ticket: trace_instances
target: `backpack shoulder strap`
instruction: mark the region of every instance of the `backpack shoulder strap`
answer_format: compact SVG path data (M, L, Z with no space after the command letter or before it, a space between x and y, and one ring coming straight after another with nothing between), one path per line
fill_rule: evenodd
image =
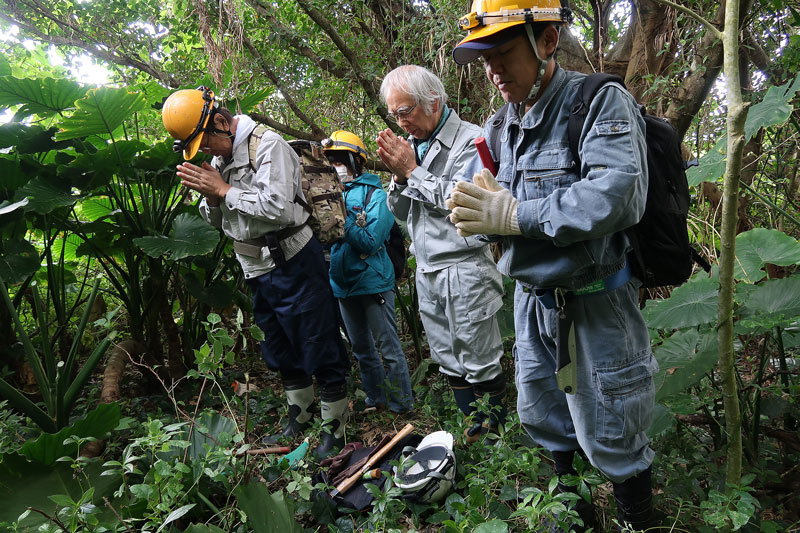
M600 88L611 82L615 82L620 84L625 88L624 81L621 77L614 75L600 72L587 75L584 79L573 103L568 121L568 137L571 152L575 161L579 163L580 159L578 149L580 137L591 102Z
M251 132L248 139L248 149L249 163L253 171L257 171L256 164L256 158L257 150L260 144L261 139L268 129L266 126L261 125L257 125Z
M368 184L364 184L368 187L368 191L365 197L364 204L364 208L365 210L368 206L371 200L373 194L378 187L373 185Z
M488 141L490 147L495 161L499 163L501 147L500 136L505 123L510 104L506 102L492 117L489 122L492 126L490 137Z

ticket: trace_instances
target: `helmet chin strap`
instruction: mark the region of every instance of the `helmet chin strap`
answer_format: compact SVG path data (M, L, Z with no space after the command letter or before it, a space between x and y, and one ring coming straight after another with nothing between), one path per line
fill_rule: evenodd
M233 142L235 139L235 135L231 132L230 127L230 123L227 130L220 130L214 126L214 119L217 112L216 108L214 108L210 117L209 118L210 125L205 129L211 133L217 134L221 134L226 136Z
M520 104L519 111L520 119L525 113L525 104L535 98L539 91L545 72L547 65L552 58L553 54L552 54L546 58L542 58L538 50L538 48L531 24L525 24L525 28L528 39L533 49L534 54L539 62L539 67L536 79L527 96Z

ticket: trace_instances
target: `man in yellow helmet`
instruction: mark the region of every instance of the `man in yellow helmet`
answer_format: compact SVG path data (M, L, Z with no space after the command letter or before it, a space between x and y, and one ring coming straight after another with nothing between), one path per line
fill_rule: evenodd
M451 218L461 235L503 235L503 255L497 267L515 280L516 377L519 419L530 436L553 454L561 490L577 491L566 483L568 474L574 474L573 458L578 450L613 482L619 521L631 524L636 530L649 528L652 522L651 465L654 455L645 432L652 419L654 400L653 376L659 369L650 349L648 331L638 307L639 280L632 273L626 256L632 248L624 230L640 220L646 203L647 177L644 123L636 101L617 83L605 84L592 99L579 143L580 164L573 159L566 125L585 75L562 70L554 59L562 25L571 15L557 0L475 0L471 13L460 20L461 27L469 33L453 51L454 60L461 65L481 58L488 78L509 105L485 126L484 137L499 140L493 158L500 163L495 178L476 158L461 175L473 177L456 185L447 204L453 211ZM579 500L574 507L584 524L570 525L573 532L594 525L594 512L588 501Z
M244 115L233 116L228 110L219 106L213 92L204 86L194 90L179 90L168 97L163 106L162 117L165 127L175 140L174 149L182 152L187 161L177 167L183 185L203 195L199 207L201 216L234 241L234 250L253 295L253 311L256 322L266 337L261 344L262 356L269 368L280 373L289 405L288 421L281 434L264 439L271 444L281 438L295 438L311 424L314 395L312 376L316 376L321 389L322 418L326 428L316 454L323 457L344 444L344 428L348 407L345 378L350 365L338 329L337 317L321 246L307 223L309 213L302 205L301 173L297 155L283 138ZM199 151L216 157L199 166L188 162ZM256 146L255 157L251 158L250 145Z
M458 408L472 420L465 433L466 442L474 442L490 432L489 439L496 439L505 418L506 379L501 363L504 350L496 314L502 306L502 278L496 268L487 244L475 238L461 238L447 218L449 211L444 204L455 176L476 154L474 139L480 135L480 127L463 120L447 104L447 94L440 79L427 69L414 65L403 65L386 74L381 86L381 94L392 116L409 135L408 140L398 137L389 128L380 133L378 139L378 154L394 175L389 188L389 205L396 217L407 222L412 244L411 249L416 259L416 281L420 316L427 336L432 358L447 377ZM490 411L489 417L473 405L488 394Z
M350 341L353 354L358 361L363 388L367 395L366 402L368 407L386 407L396 413L409 412L413 406L412 388L406 359L397 333L395 313L395 272L386 244L395 219L387 206L386 197L379 176L364 171L367 155L366 147L358 136L348 131L338 130L323 142L324 154L334 167L344 187L344 196L347 214L344 237L333 245L331 250L330 279Z

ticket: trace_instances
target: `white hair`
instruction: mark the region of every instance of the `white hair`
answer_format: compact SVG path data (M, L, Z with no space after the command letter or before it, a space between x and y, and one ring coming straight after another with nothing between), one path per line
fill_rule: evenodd
M422 105L426 114L430 115L433 111L433 104L438 100L440 112L447 103L447 94L441 80L434 74L421 66L413 65L403 65L393 70L386 75L380 87L381 97L385 103L389 90L401 90L413 98L416 104Z

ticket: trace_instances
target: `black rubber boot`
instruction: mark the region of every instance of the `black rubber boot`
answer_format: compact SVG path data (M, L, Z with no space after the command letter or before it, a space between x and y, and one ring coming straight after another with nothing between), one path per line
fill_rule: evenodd
M309 409L314 402L314 393L313 384L309 375L293 379L284 379L283 383L288 405L288 412L287 419L282 431L275 435L271 435L262 439L263 444L272 445L282 442L288 442L296 440L311 425L312 413Z
M641 531L658 526L653 510L651 479L651 470L649 466L646 470L632 477L621 483L613 483L614 495L617 504L618 512L617 518L620 525L619 532L625 527L630 531Z
M345 425L347 418L349 407L346 395L346 384L342 384L323 388L321 395L321 412L323 423L323 431L320 436L320 443L314 451L314 455L319 459L323 459L334 454L344 446Z
M554 524L550 525L550 533L566 533L567 531L574 533L583 533L590 528L597 528L594 505L581 497L573 502L573 507L584 524L582 526L575 524L570 525L568 530L566 530ZM573 464L575 450L564 452L555 451L551 452L554 460L554 470L559 479L557 489L559 493L569 492L579 494L576 486L572 486L565 484L562 480L564 476L577 474Z
M488 435L487 439L498 440L500 427L505 421L507 410L505 405L506 387L506 380L503 372L491 380L473 384L475 400L480 402L487 393L490 411L487 419L486 415L482 413L473 413L473 425L465 431L465 439L467 443L476 442L483 435Z
M473 386L462 377L448 376L448 381L452 390L455 401L457 406L466 417L473 413L474 408L471 404L475 401L475 394Z

